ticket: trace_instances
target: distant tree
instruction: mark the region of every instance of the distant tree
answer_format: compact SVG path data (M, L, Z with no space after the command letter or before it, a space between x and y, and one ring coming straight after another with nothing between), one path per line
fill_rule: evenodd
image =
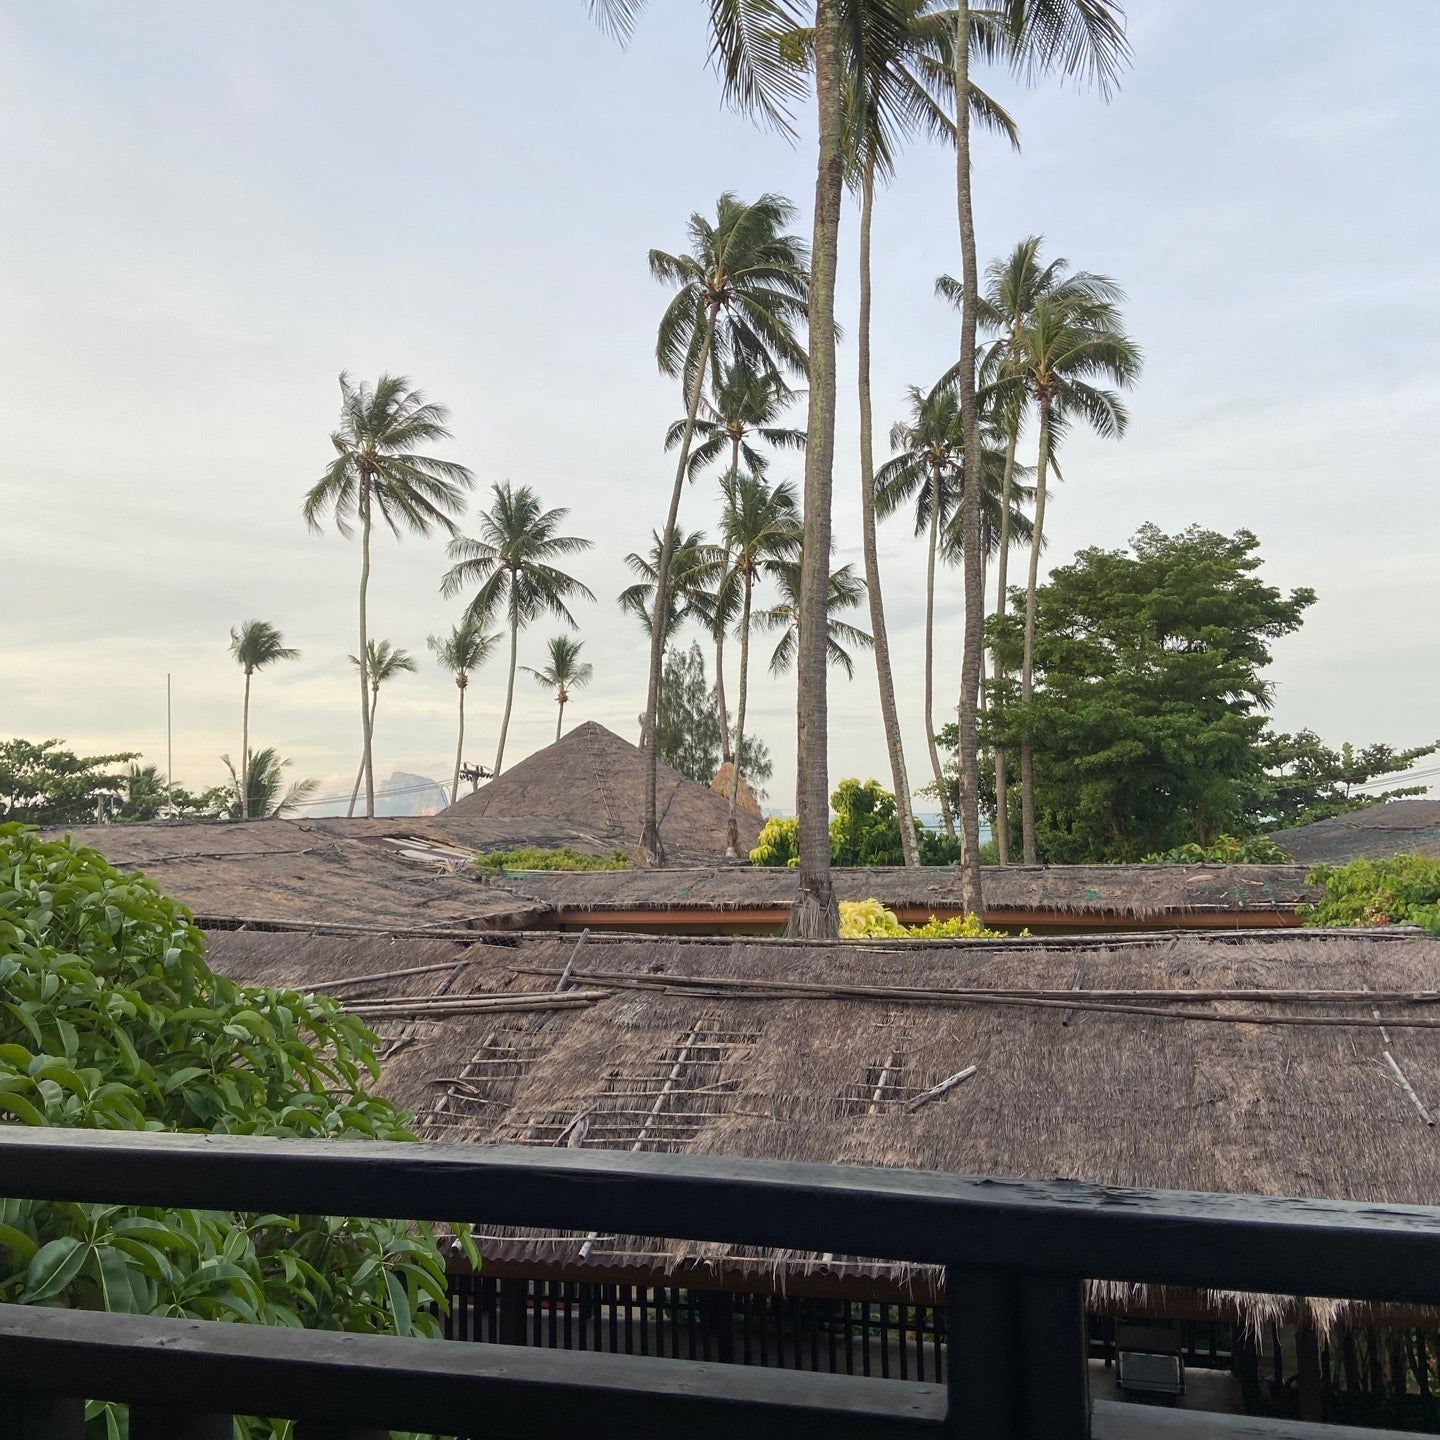
M712 397L702 400L702 412L693 423L694 442L688 466L691 479L707 468L723 462L726 476L733 480L741 471L762 476L768 468L768 456L754 441L776 449L795 451L804 449L804 431L777 423L797 396L778 373L756 369L752 363L737 359L724 368L715 379ZM674 421L666 436L666 450L673 449L683 441L686 420Z
M458 692L458 725L456 757L449 803L456 804L463 754L465 727L465 700L470 674L485 664L499 641L499 634L486 632L482 621L467 613L447 636L428 636L427 644L441 666L453 676Z
M16 738L0 742L0 821L23 821L38 825L92 824L97 818L97 811L113 809L125 794L126 776L112 768L140 758L136 751L82 757L63 747L63 742L55 738L34 742Z
M1191 843L1209 845L1222 833L1242 833L1264 774L1263 735L1271 693L1263 674L1273 640L1297 629L1315 596L1307 587L1286 594L1259 579L1258 539L1246 530L1229 537L1196 527L1171 536L1148 524L1135 534L1129 550L1086 549L1035 592L1034 687L1028 702L1012 680L990 686L986 742L1031 748L1035 766L1038 851L1051 863L1131 860ZM1023 611L991 620L991 638L1007 675L1017 674L1025 644Z
M305 497L302 514L310 528L318 531L323 513L330 511L341 534L348 537L357 517L361 526L362 558L359 592L359 677L367 816L374 817L373 759L369 721L371 698L369 681L367 596L371 564L371 534L376 511L397 537L402 527L425 536L437 527L454 536L456 517L474 480L467 467L418 452L420 447L450 439L447 409L429 402L405 377L382 374L376 384L354 383L341 372L341 422L329 438L337 456Z
M537 493L529 486L514 488L507 482L492 487L492 507L479 515L479 537L458 537L449 544L449 557L456 562L445 575L441 590L448 597L477 586L468 613L481 620L504 616L511 643L505 703L493 772L497 776L501 773L513 701L520 631L544 613L557 617L573 628L579 627L567 604L577 598L596 599L588 587L553 564L559 558L593 549L590 539L558 533L568 508L544 509Z
M719 549L707 542L703 530L677 536L671 559L671 583L667 590L666 641L671 641L685 623L693 618L707 624L709 618L709 592L707 588L720 561ZM655 584L662 546L658 532L652 532L652 543L647 553L631 552L624 557L624 564L638 578L616 598L622 610L636 619L648 637L654 620Z
M285 646L281 632L267 621L248 620L230 631L230 650L237 663L242 667L244 675L244 692L242 712L242 765L247 761L249 754L249 714L252 676L257 671L279 662L299 658L299 650Z
M831 569L826 611L830 663L844 670L847 678L854 678L853 649L870 649L873 638L866 632L838 617L861 604L865 594L865 583L854 571L853 565L847 564ZM787 673L792 667L798 638L800 568L797 561L783 561L776 567L775 577L780 594L779 602L763 610L756 617L761 627L780 634L772 653L769 668L777 676Z
M370 690L370 705L367 718L367 744L352 792L347 816L353 816L361 782L373 754L373 735L380 687L402 673L416 673L418 668L414 659L402 648L393 646L386 640L369 640L367 644L364 660L354 655L349 656L350 663L368 675Z
M227 811L230 819L267 820L286 817L316 792L319 783L312 779L297 781L285 786L283 771L291 764L290 760L281 758L272 746L252 752L249 765L242 774L228 756L221 756L231 778Z
M720 725L713 691L708 685L703 651L697 643L686 649L672 648L666 652L662 686L657 748L661 761L701 784L710 784L718 770L720 751ZM763 785L774 772L766 745L754 736L745 736L741 749L744 772L754 785ZM642 729L646 720L643 714L638 718Z
M548 644L548 662L543 669L522 667L544 687L555 693L557 707L556 742L560 740L563 721L563 712L574 691L586 687L593 677L593 665L578 658L584 643L564 635L551 638Z

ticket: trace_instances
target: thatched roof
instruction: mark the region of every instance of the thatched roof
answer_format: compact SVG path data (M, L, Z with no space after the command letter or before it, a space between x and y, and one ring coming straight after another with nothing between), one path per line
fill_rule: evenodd
M1251 924L1264 915L1291 918L1297 905L1315 897L1300 866L1151 865L1147 866L994 866L984 871L985 913L993 923L1032 924L1080 917L1109 922L1174 922L1185 919L1204 924ZM697 918L782 909L795 897L796 873L788 868L728 867L571 873L510 872L495 882L509 893L545 905L574 923L669 912ZM835 869L832 874L839 899L878 899L904 919L924 921L932 912L943 917L963 911L958 871L951 867Z
M737 810L741 813L763 822L763 811L749 782L741 775L737 792ZM728 804L731 784L735 769L734 761L723 761L708 788Z
M1395 800L1336 817L1273 833L1271 838L1296 861L1307 866L1323 863L1338 864L1357 858L1381 858L1408 853L1440 857L1440 800L1417 798Z
M595 722L584 723L562 737L558 742L531 755L443 813L444 817L544 817L603 838L608 844L630 852L640 838L644 805L644 757L641 749ZM663 764L659 766L658 813L662 841L671 855L697 859L724 855L728 813L727 803L709 789ZM754 846L760 827L758 816L741 813L739 830L742 847L746 852Z
M339 993L383 1033L382 1090L414 1113L425 1138L857 1163L972 1174L1378 1202L1431 1203L1440 1187L1440 1044L1436 1006L1396 997L1440 992L1440 942L1409 931L1379 930L853 946L613 936L498 937L477 943L349 941L232 933L212 937L212 963L239 978L306 984ZM491 1260L610 1270L642 1266L858 1274L915 1284L935 1277L841 1257L779 1255L649 1237L508 1232L480 1237ZM475 1009L499 1001L528 1007L509 1014ZM972 1067L973 1074L925 1100L920 1097ZM1264 1298L1247 1300L1251 1316L1271 1312ZM569 999L552 996L567 965Z

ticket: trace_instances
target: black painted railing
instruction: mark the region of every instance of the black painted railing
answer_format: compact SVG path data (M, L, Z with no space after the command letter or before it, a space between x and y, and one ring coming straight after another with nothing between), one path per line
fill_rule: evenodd
M0 1438L78 1440L84 1399L131 1405L131 1440L228 1438L234 1413L296 1419L296 1438L376 1436L390 1429L501 1439L575 1435L884 1440L1079 1440L1090 1433L1082 1299L1085 1279L1440 1305L1440 1210L963 1178L915 1172L600 1151L252 1139L0 1127L0 1194L7 1197L521 1225L714 1241L945 1265L951 1362L944 1387L693 1362L356 1335L0 1305Z

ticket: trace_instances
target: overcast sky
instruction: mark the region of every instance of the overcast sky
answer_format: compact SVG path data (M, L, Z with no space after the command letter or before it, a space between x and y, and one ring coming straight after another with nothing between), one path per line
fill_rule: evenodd
M225 649L230 626L250 616L272 620L304 657L258 678L251 732L332 790L352 776L360 736L346 654L355 648L356 545L304 528L299 502L326 462L339 372L401 371L453 411L454 447L483 488L505 479L534 486L597 546L574 567L600 598L577 617L597 679L570 712L634 736L643 693L644 643L615 606L626 551L644 546L671 483L660 439L680 400L653 362L654 329L666 296L647 275L646 249L681 247L685 217L727 190L792 196L806 234L814 164L807 122L796 146L719 107L697 3L655 3L627 52L594 27L581 0L230 5L7 0L0 7L0 735L61 736L81 750L135 749L164 766L166 671L173 672L176 778L196 786L219 781L221 752L238 753L241 677ZM1267 0L1221 17L1213 0L1133 0L1134 66L1114 104L1055 88L1025 94L987 76L1021 123L1023 155L983 140L975 180L981 262L1034 231L1074 263L1116 276L1147 362L1124 441L1073 440L1048 519L1053 564L1085 545L1120 546L1142 521L1256 531L1271 582L1319 591L1303 630L1275 648L1276 723L1340 740L1424 743L1440 732L1440 648L1436 641L1440 423L1440 160L1440 3L1403 0L1357 13L1342 0ZM929 384L953 358L957 322L931 295L936 274L958 268L951 157L918 145L877 205L874 248L876 433L883 439L908 384ZM371 629L422 658L382 696L376 771L449 775L455 691L424 650L457 610L438 596L442 540L378 541ZM923 563L903 521L881 534L912 776L923 776L920 670ZM831 775L887 775L871 666L832 690ZM752 715L777 764L770 802L788 806L793 787L793 686L759 664ZM835 494L837 546L859 566L853 347L845 344ZM470 759L492 760L504 669L496 663L472 685ZM543 745L555 724L548 698L521 676L510 757ZM939 690L949 706L958 680L959 576L942 577ZM846 209L840 317L854 331L854 212ZM709 486L685 496L686 525L714 523ZM522 659L539 665L549 622L524 637ZM800 479L787 457L771 473Z

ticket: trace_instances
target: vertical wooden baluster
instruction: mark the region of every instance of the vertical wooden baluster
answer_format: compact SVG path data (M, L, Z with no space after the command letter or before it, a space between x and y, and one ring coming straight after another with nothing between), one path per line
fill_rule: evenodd
M81 1397L61 1396L0 1388L0 1440L84 1440L85 1427L84 1414L85 1402Z
M297 1422L294 1428L294 1440L392 1440L392 1432L388 1430L361 1426L349 1426L340 1423L322 1422Z
M130 1409L130 1440L233 1440L233 1417L227 1414L183 1411L169 1407L132 1405Z
M1009 1278L998 1272L951 1266L946 1269L946 1375L948 1398L945 1440L1012 1440L1017 1433L1016 1390L1020 1380L1016 1358L1014 1296Z
M1089 1369L1085 1336L1084 1281L1062 1276L1024 1275L1014 1280L1019 1337L1020 1436L1025 1440L1088 1440L1090 1433Z

